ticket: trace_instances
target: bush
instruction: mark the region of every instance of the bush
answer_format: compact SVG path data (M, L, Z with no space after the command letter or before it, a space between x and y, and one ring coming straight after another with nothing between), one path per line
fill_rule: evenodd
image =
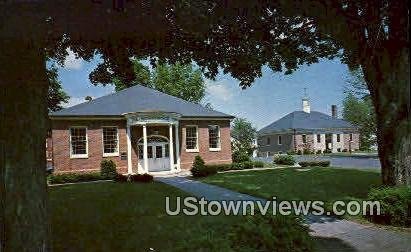
M256 168L260 168L264 167L264 162L262 161L254 161L254 167Z
M287 151L286 154L289 155L296 155L296 152L293 150L289 150L291 151Z
M73 183L80 182L95 181L104 179L101 175L101 174L96 172L94 173L77 173L59 174L55 174L49 175L47 179L50 185L51 184L56 184Z
M348 150L347 149L343 149L342 152L348 152Z
M397 226L411 227L411 188L404 186L401 187L388 187L377 189L373 189L369 192L367 200L372 201L379 201L381 208L381 215L375 215L375 208L372 216L368 211L367 213L368 219L374 222L383 224L387 224Z
M297 155L302 155L302 151L300 150L298 150L297 153Z
M101 165L100 170L101 176L105 179L113 179L116 177L117 173L116 169L116 165L114 161L109 159L103 159L101 162L100 167Z
M243 163L232 163L232 169L235 170L240 170L244 169L244 167Z
M318 150L317 149L316 154L322 154L322 150Z
M153 180L153 176L149 174L145 173L146 174L131 174L127 175L117 174L114 181L122 183L127 182L141 182L145 183L152 182Z
M250 161L250 157L247 152L241 151L234 151L232 154L232 158L233 162L238 163Z
M229 238L231 242L231 247L236 251L282 251L287 252L292 251L296 252L305 251L313 251L314 248L312 239L309 234L309 230L307 226L302 225L302 221L294 216L274 216L270 215L264 216L257 214L253 216L249 215L245 217L245 221L240 221L229 234Z
M192 172L193 177L204 177L215 174L217 173L217 169L215 165L211 166L205 166L204 160L198 155L195 158L193 165L191 169L191 174Z
M327 149L323 151L325 152L323 153L331 153L333 152L329 149Z
M232 164L213 164L209 165L206 165L206 169L215 169L217 171L227 171L232 169Z
M312 154L312 151L310 149L306 148L303 150L303 154L306 155Z
M293 165L295 164L295 160L293 156L289 155L279 155L274 158L274 162L275 164L284 165Z
M252 169L254 164L254 162L252 161L245 161L247 162L243 162L243 169Z
M330 165L330 161L324 160L315 160L311 161L302 161L298 163L301 167L315 167L313 166L328 167Z

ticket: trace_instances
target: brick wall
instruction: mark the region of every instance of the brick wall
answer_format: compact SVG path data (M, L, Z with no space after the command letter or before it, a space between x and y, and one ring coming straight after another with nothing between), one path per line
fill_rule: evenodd
M102 120L78 120L74 121L52 120L52 138L53 160L54 169L56 173L79 172L92 172L100 170L100 163L103 158L107 158L112 160L116 163L118 172L123 173L127 173L127 159L121 160L120 156L112 157L103 157L102 136L102 126L117 126L119 137L119 155L123 152L127 153L126 121ZM200 155L207 164L218 163L231 163L231 153L230 120L209 121L201 120L199 121L180 121L179 129L181 168L184 170L190 169L195 156ZM88 148L88 158L70 158L70 137L69 128L73 126L87 126ZM185 151L185 125L198 125L198 137L199 152L194 153ZM136 174L138 170L138 146L137 141L143 136L143 131L141 126L133 126L131 129L132 141L132 169ZM220 125L221 151L209 151L208 125ZM169 126L153 126L147 125L147 135L157 134L169 138ZM175 153L175 137L173 134L174 146Z
M359 149L359 133L353 133L351 145L351 150L354 151ZM350 146L350 134L344 134L344 149L345 149L349 150Z
M102 121L95 120L87 121L85 120L71 121L52 120L53 160L54 169L56 173L79 172L94 172L100 170L100 163L103 158L102 135L102 126L118 126L119 142L119 153L123 152L127 152L126 121L112 121L114 120ZM87 126L88 146L88 158L70 158L70 137L69 128L73 126ZM112 160L116 163L118 172L127 173L127 159L123 160L118 156L116 157L105 157Z
M180 121L180 136L181 170L187 170L191 168L194 159L196 155L200 155L204 160L206 164L216 164L231 163L232 159L230 128L230 120L220 120L212 121L201 120L197 121ZM186 125L198 125L198 142L199 152L186 152L185 133L185 129ZM221 151L210 151L209 146L208 125L219 125L220 127Z

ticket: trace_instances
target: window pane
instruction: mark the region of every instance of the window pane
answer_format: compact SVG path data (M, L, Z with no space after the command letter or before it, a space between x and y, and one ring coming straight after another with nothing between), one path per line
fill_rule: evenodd
M143 159L143 150L144 152L143 147L144 149L143 145L139 145L138 148L138 155L139 159Z
M278 136L278 144L281 145L282 143L282 136Z
M188 127L186 127L186 149L197 149L197 128L192 126Z
M87 145L86 132L86 128L72 128L70 129L71 139L71 147L72 153L73 155L82 154L87 154L87 149L86 151Z
M117 128L115 127L104 127L103 130L103 143L104 153L117 153L118 151L118 147Z
M167 144L165 144L165 157L169 157L169 145Z
M163 157L162 154L162 146L156 146L156 158L162 158Z
M148 158L153 158L153 151L152 146L148 146L147 148L147 152Z
M321 141L321 135L319 134L317 134L317 142L320 143Z
M220 137L219 126L215 125L211 125L213 126L209 126L209 148L219 148L220 146Z
M305 143L306 143L306 135L302 135L302 142Z

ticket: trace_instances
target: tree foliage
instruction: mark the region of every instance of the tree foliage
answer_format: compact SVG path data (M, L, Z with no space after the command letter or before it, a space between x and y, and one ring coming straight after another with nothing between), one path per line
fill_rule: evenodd
M50 112L59 110L63 108L62 103L66 103L69 101L70 97L65 92L62 87L61 83L58 78L58 74L57 69L55 66L51 66L47 71L47 75L49 83L48 94L47 99L48 111Z
M233 152L244 153L245 153L249 156L251 155L255 147L253 145L254 142L256 137L256 130L248 120L241 118L236 118L233 120L233 124L231 130L231 136L233 140L232 142Z
M156 67L152 70L143 64L138 60L133 60L134 69L134 73L136 77L135 82L129 85L124 84L118 77L113 77L113 83L115 86L115 90L118 91L128 87L129 86L139 84L155 89L173 96L178 97L191 102L200 103L205 95L205 83L200 70L193 68L192 64L187 64L183 65L178 62L174 64L168 64L164 63L156 64Z

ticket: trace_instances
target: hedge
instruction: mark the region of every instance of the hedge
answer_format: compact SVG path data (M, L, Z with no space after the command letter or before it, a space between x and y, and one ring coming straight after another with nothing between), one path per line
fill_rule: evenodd
M381 213L379 216L374 213L372 216L368 211L367 216L369 220L377 223L398 226L411 227L411 188L406 186L402 186L400 187L387 187L376 189L371 189L368 195L367 201L379 201L381 208L380 207Z
M301 167L312 167L317 166L322 167L326 167L330 166L330 161L326 161L322 160L318 161L314 160L315 161L302 161L298 163Z
M279 155L274 157L274 163L280 165L293 165L295 164L295 160L293 156L291 155Z
M77 173L57 174L53 174L48 176L47 179L50 185L51 184L55 184L74 183L79 182L96 181L105 179L105 178L101 176L100 172L95 172L91 173Z
M146 174L135 174L127 175L117 174L115 178L113 179L117 182L123 183L124 182L141 182L145 183L152 182L153 180L153 176L149 174L145 173Z

